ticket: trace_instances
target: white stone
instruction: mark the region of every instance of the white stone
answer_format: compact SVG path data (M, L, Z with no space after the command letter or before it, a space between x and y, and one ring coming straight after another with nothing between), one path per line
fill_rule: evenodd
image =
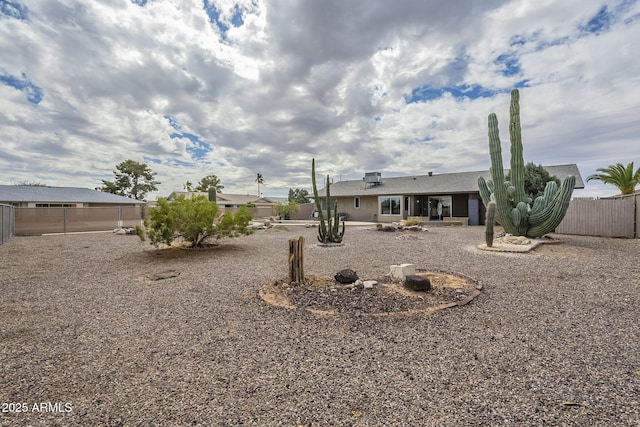
M368 281L364 281L363 285L364 289L372 289L376 284L377 286L378 282L374 280L366 280Z
M406 276L411 275L415 275L415 264L401 264L399 265L391 265L391 269L390 273L393 280L404 280Z

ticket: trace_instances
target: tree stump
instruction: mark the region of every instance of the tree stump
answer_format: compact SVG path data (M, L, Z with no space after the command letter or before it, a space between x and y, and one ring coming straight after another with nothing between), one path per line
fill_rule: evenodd
M303 253L304 241L303 235L295 239L289 239L289 283L293 282L304 283Z

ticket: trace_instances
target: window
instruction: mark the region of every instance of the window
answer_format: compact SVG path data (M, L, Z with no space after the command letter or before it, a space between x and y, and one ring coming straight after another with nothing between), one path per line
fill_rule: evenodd
M360 198L358 197L354 197L354 208L358 209L359 207L360 209Z
M76 205L74 204L65 204L47 203L36 203L36 207L76 207Z
M401 200L401 196L385 196L383 197L379 197L380 215L400 215Z

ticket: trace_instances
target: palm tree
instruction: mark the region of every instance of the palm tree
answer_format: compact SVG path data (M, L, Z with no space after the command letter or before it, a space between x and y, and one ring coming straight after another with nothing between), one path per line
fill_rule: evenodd
M633 171L634 163L632 162L625 167L620 163L596 170L603 173L587 176L587 181L594 179L595 180L599 180L605 183L614 185L619 188L622 194L631 194L634 192L635 188L640 182L640 167L635 172Z
M258 185L258 197L260 197L260 185L263 184L264 184L264 179L262 175L263 174L257 173L255 181Z

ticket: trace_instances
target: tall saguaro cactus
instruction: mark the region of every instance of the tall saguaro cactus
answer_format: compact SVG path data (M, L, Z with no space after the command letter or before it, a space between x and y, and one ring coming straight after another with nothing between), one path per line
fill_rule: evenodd
M332 219L330 197L330 182L329 175L326 176L326 184L325 186L326 194L327 216L326 223L317 190L315 174L315 159L312 159L312 185L315 202L319 217L318 240L322 243L341 243L345 230L345 224L343 220L342 224L342 228L340 231L339 222L339 218L336 200L334 207L334 216Z
M483 177L478 177L478 184L483 203L487 206L490 201L495 201L497 221L503 226L505 232L515 235L531 237L540 237L554 230L560 224L567 210L575 184L575 176L567 176L559 189L554 181L547 182L543 195L537 198L533 204L531 198L526 194L524 184L524 175L525 169L523 155L520 119L519 91L515 88L511 93L510 120L509 128L511 143L511 182L505 181L501 145L499 136L497 115L492 112L488 118L488 126L489 148L491 160L491 180L486 181Z

